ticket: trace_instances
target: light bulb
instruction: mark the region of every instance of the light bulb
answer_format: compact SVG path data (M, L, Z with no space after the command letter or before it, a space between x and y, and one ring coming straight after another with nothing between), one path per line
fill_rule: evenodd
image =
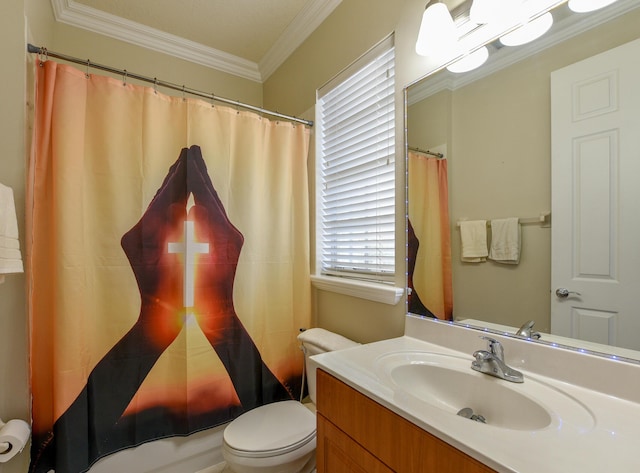
M423 56L428 56L439 57L447 54L457 45L458 37L457 31L452 17L447 7L444 3L436 3L430 5L424 11L420 28L416 44L416 53Z

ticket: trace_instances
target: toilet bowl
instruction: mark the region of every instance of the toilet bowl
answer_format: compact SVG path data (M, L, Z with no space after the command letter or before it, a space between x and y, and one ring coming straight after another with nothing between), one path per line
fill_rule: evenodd
M224 430L222 454L224 458L233 473L310 473L315 470L316 429L315 406L315 375L316 365L309 357L316 354L359 345L346 338L320 328L314 328L302 332L298 337L304 353L308 387L311 403L307 404L291 400L276 402L258 407L243 414L231 422Z
M230 423L224 431L223 456L235 473L295 473L303 471L303 468L315 454L316 442L316 416L300 402L291 400L268 404L247 412Z

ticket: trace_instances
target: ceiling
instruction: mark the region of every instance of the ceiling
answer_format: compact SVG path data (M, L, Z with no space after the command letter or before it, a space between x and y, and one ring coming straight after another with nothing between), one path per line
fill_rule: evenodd
M259 82L266 80L327 16L340 4L341 0L115 0L51 0L56 21L82 28L178 57L225 72Z

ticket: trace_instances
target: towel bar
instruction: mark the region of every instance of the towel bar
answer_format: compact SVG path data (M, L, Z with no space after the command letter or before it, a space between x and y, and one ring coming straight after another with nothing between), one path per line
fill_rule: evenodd
M543 228L551 226L551 212L543 212L537 217L519 218L519 224L539 224ZM456 226L460 227L460 223L469 219L462 219L457 221ZM490 225L491 220L486 220L487 226L491 226Z

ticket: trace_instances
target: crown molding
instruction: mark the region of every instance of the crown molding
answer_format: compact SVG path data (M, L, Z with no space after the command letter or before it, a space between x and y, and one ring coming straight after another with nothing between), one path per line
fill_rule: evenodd
M72 26L95 32L116 39L192 62L253 81L261 83L262 79L256 63L244 59L171 34L124 19L78 3L73 0L51 0L56 21Z
M283 33L265 55L259 63L259 69L262 75L263 81L269 78L275 71L308 37L340 4L343 0L310 0L296 17L287 27Z
M87 6L72 0L50 0L56 21L169 55L246 79L261 83L277 69L302 42L326 19L342 0L309 0L303 9L291 23L261 61L260 66L256 63L228 53L115 16Z

